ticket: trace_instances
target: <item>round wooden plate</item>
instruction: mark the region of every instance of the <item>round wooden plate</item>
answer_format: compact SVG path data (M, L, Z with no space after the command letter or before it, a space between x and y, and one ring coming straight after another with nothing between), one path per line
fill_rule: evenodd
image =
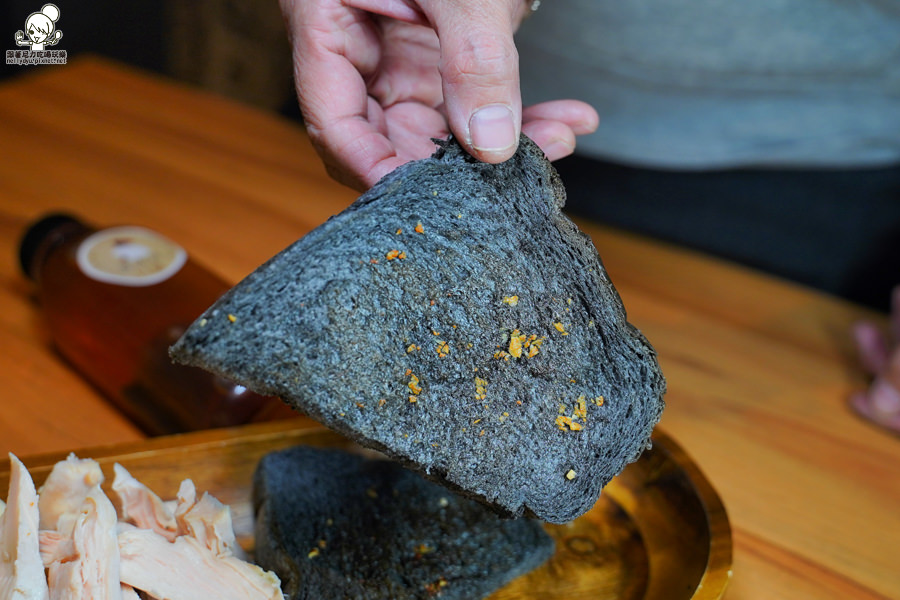
M657 429L653 436L653 446L608 485L593 510L567 525L545 525L556 541L556 553L546 564L495 592L489 600L711 600L721 598L731 575L732 545L730 525L721 500L695 464L671 438ZM231 506L236 534L244 549L253 551L253 521L250 495L253 470L263 454L299 444L348 448L356 446L337 434L301 419L157 438L136 443L79 450L77 456L95 458L103 467L107 492L112 479L112 464L118 462L163 498L174 498L181 479L192 478L199 492L207 491ZM38 487L42 483L54 463L65 458L65 453L23 458ZM0 491L8 486L8 467L0 468Z
M653 434L653 446L609 484L592 510L569 524L544 526L557 542L556 554L544 566L516 580L491 596L490 600L557 600L714 600L722 597L731 575L732 553L731 529L725 509L718 495L694 463L672 438L658 429Z

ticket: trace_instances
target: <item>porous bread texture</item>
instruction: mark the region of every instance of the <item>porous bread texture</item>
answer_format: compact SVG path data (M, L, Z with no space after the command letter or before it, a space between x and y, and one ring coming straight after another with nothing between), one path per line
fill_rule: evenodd
M481 598L544 563L554 552L554 542L538 522L526 519L502 519L482 504L462 498L391 461L367 459L341 450L300 446L264 456L254 475L255 559L260 565L277 573L290 600L310 599L407 600L439 597L444 600Z
M568 522L590 509L606 483L642 453L662 412L665 384L652 347L631 323L590 239L561 212L566 194L557 174L536 145L524 136L515 157L498 165L476 162L454 141L442 142L433 157L400 166L346 209L265 263L208 309L171 349L175 360L205 368L264 394L277 396L326 425L454 489L510 515L531 515L554 523Z

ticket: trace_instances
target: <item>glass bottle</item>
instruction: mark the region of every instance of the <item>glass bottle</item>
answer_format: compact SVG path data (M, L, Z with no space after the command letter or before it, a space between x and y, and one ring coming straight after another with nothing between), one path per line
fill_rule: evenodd
M276 398L260 396L241 386L197 368L172 364L167 350L188 325L229 288L228 284L190 259L181 247L156 232L142 227L114 227L98 230L67 214L51 214L30 225L20 244L20 262L25 274L35 282L38 299L56 348L70 364L103 393L126 416L151 436L296 416L293 411Z

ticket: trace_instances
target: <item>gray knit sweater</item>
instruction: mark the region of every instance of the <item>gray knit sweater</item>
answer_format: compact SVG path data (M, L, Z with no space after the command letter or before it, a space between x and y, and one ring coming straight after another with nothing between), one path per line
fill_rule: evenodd
M743 166L842 167L883 166L900 162L900 1L896 0L610 0L546 0L540 10L524 23L517 37L521 63L523 95L526 103L556 98L578 98L593 104L602 117L598 132L579 141L579 150L587 155L651 167L690 169Z

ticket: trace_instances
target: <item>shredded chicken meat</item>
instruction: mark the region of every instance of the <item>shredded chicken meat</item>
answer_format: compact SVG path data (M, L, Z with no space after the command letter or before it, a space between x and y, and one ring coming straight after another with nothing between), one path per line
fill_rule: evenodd
M8 503L0 502L0 600L138 600L145 598L173 600L205 598L252 600L284 600L278 577L242 559L244 555L235 539L230 508L206 492L199 498L192 480L183 480L175 500L166 502L117 463L112 488L121 503L121 519L100 485L105 478L97 461L77 458L74 454L55 465L38 495L27 469L12 454Z
M14 455L9 454L11 468L7 502L0 518L0 600L46 600L48 596L48 587L40 555L38 527L39 523L38 498L32 478L23 464Z
M59 517L67 513L76 513L80 511L84 500L93 487L101 484L104 479L100 465L92 459L80 459L74 454L70 454L66 460L56 463L41 488L39 497L40 529L45 530L53 530L57 528Z
M112 486L113 491L117 494L121 502L122 519L135 525L140 528L151 529L162 535L169 541L174 541L177 534L177 526L173 513L160 497L132 476L124 467L117 463L114 466L115 477Z
M95 485L88 493L74 519L67 520L67 531L59 531L64 541L72 540L68 543L58 544L53 561L49 564L48 575L51 600L120 600L122 595L119 571L119 557L117 533L117 517L115 509L100 487ZM72 554L64 556L66 549ZM62 517L58 522L63 523Z
M220 600L245 600L249 598L283 599L279 578L255 565L240 560L232 556L219 556L192 536L180 536L173 542L169 542L162 536L150 530L135 529L122 532L119 536L122 581L148 593L155 598L164 598L168 600L190 600L198 598L216 598Z

